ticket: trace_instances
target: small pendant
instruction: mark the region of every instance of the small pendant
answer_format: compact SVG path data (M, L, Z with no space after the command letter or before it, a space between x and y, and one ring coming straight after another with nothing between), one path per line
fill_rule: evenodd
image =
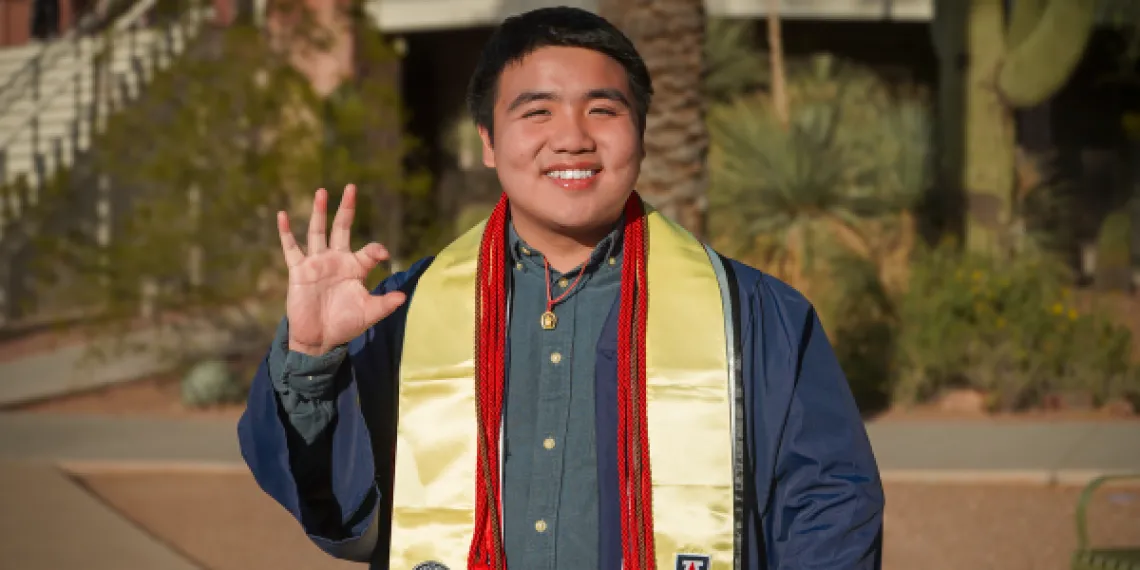
M556 327L557 323L557 318L555 314L550 311L546 311L541 315L540 324L544 330L552 330Z

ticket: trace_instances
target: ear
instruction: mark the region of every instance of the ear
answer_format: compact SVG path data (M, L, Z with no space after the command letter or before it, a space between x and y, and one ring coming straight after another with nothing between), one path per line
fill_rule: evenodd
M495 168L495 160L493 144L491 139L491 135L485 127L480 125L477 129L483 144L483 162L486 167L491 168Z

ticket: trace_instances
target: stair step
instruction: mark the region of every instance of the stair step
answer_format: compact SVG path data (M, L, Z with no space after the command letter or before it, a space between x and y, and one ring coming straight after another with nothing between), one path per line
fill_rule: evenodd
M0 146L5 152L5 182L14 180L20 174L35 178L36 150L43 158L44 175L50 177L58 168L67 166L74 155L91 144L90 110L97 100L92 90L94 75L91 60L106 47L101 38L87 37L77 41L52 45L45 53L43 44L0 49L0 97L4 97L3 90L15 73L22 73L18 85L21 95L0 111ZM168 36L163 30L139 29L132 38L123 33L117 39L109 59L110 95L116 107L121 105L121 88L125 84L131 98L137 97L146 83L151 80L154 68L164 69L180 54L191 36L176 31ZM38 79L38 98L33 98L28 87L27 63L38 54L43 54L44 68ZM107 101L102 100L101 115L105 116ZM78 140L73 140L73 133L78 125ZM56 147L62 156L56 160ZM156 53L158 65L154 64Z
M0 117L26 114L32 109L62 99L74 101L77 80L81 92L90 92L94 81L94 72L89 68L76 68L67 71L47 75L42 78L38 88L39 98L31 97L32 91L28 91L26 96L17 99L0 113ZM124 61L111 66L112 84L117 90L119 84L125 81L134 88L139 81L135 67L130 61ZM148 80L152 72L149 68L144 68L144 80Z
M101 52L104 48L103 40L98 38L86 38L81 41L55 45L43 55L47 74L63 65L69 65L78 59L86 64L94 54ZM133 53L129 37L120 37L114 47L112 60L117 62L129 61L132 54L144 54L148 57L151 50L157 47L165 48L165 38L163 33L149 30L141 30L135 35ZM0 49L0 86L6 85L12 76L16 72L27 73L26 66L33 57L40 53L40 49L27 49L22 47ZM182 41L174 41L175 48L180 49Z

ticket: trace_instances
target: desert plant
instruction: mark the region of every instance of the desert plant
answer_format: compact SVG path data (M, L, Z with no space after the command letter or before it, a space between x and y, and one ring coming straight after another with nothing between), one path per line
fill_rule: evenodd
M1131 359L1130 329L1114 323L1106 314L1095 310L1079 310L1067 285L1072 280L1063 265L1048 257L1026 254L1008 260L974 253L961 253L953 244L944 244L917 255L908 288L898 301L899 332L893 399L903 405L930 399L949 387L969 387L987 392L995 409L1013 410L1036 406L1048 395L1059 392L1082 392L1098 402L1133 393L1140 387Z
M823 55L815 57L812 65L800 68L790 77L791 121L788 130L782 129L767 96L762 94L715 107L709 115L713 143L710 158L712 207L722 236L741 254L756 253L781 276L797 282L811 268L818 249L839 245L869 258L878 257L881 241L867 232L897 230L892 226L924 190L929 178L929 116L922 102L896 97L870 72Z
M202 408L241 401L244 396L244 389L225 361L219 360L205 360L194 365L183 377L180 385L181 401L185 406L193 408Z
M1007 18L1007 3L1003 0L937 0L932 28L933 44L941 62L940 101L942 173L945 180L960 180L967 197L966 246L970 249L1008 256L1021 244L1015 196L1015 142L1013 109L1038 105L1062 87L1081 58L1093 28L1094 9L1098 0L1021 0L1014 2ZM960 65L964 58L970 62L969 66Z
M710 101L727 102L769 82L768 66L763 55L756 46L754 22L750 20L732 20L720 18L709 18L705 38L705 53L707 70L703 82L705 94Z
M866 414L880 411L890 406L894 362L900 329L895 304L896 300L880 275L880 267L869 259L840 250L835 250L826 263L826 271L815 276L832 284L813 297L825 328L860 409Z
M1096 241L1095 282L1098 288L1127 290L1131 288L1130 252L1131 224L1130 216L1127 209L1119 209L1108 214L1101 224Z

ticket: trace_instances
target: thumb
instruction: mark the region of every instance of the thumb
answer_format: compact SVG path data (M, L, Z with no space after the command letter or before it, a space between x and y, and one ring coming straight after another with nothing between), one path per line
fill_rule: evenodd
M389 259L389 252L380 244L373 242L366 245L354 253L355 258L365 272L369 272L376 267L379 263Z
M406 301L406 294L399 291L394 291L383 295L375 296L370 295L365 301L363 309L364 311L364 317L369 327L390 315Z

